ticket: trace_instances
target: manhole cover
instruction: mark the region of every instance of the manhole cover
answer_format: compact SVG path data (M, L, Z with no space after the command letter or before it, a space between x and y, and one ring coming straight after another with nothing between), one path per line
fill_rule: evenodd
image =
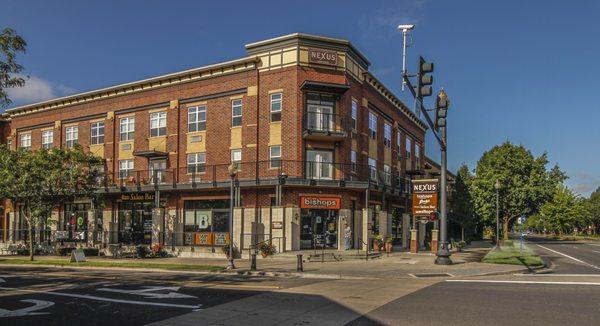
M437 277L455 277L451 274L447 273L419 273L415 274L408 274L411 276L417 278Z

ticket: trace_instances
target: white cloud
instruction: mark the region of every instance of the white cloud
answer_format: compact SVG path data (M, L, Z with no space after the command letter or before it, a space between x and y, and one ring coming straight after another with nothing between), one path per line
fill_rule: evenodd
M76 92L76 90L72 88L59 84L53 83L35 76L26 77L28 76L19 76L25 79L25 86L5 89L10 99L16 104L25 104L37 102L59 97Z

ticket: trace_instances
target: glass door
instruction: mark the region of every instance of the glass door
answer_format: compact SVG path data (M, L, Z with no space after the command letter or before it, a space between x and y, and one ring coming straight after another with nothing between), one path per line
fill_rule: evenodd
M332 179L333 175L333 152L329 151L311 151L307 151L307 178L318 179Z
M333 107L329 106L319 105L308 105L308 130L325 131L333 131L333 118L332 120L333 112Z
M167 159L157 159L153 160L150 160L149 165L149 171L150 175L149 176L152 184L157 183L163 183L165 182L166 160Z

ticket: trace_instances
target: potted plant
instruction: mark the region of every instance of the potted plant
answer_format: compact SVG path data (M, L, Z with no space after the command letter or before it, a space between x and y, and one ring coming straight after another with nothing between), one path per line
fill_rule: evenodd
M464 241L460 241L456 243L457 252L461 252L464 247L466 246L466 242Z
M374 252L379 252L382 244L383 242L382 236L378 234L374 236L373 243L373 248Z
M275 246L272 244L267 242L263 242L258 245L258 249L260 252L262 257L265 258L270 255L272 255L277 252L276 251Z
M388 236L385 243L385 247L386 253L390 254L393 250L393 238L390 236Z

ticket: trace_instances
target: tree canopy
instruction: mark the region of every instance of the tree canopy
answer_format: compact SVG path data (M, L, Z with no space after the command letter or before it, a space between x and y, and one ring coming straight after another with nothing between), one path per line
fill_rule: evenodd
M463 164L458 170L455 182L452 188L452 193L449 202L450 211L449 218L461 227L461 240L465 241L465 230L469 230L475 223L475 213L473 207L473 201L471 195L470 185L472 181L473 175L471 174L467 165Z
M543 204L553 197L556 187L566 179L566 175L556 166L549 170L546 168L548 161L546 152L537 158L522 145L515 145L507 141L500 146L496 146L483 154L477 165L471 185L471 193L475 211L486 223L490 224L495 221L496 203L496 181L500 182L500 217L503 223L504 239L508 238L507 232L515 217L531 215L537 213Z
M12 103L6 92L6 88L21 87L25 85L25 79L17 75L24 68L14 60L18 52L24 53L27 45L26 41L22 37L17 34L15 30L9 28L5 28L0 33L0 109Z

